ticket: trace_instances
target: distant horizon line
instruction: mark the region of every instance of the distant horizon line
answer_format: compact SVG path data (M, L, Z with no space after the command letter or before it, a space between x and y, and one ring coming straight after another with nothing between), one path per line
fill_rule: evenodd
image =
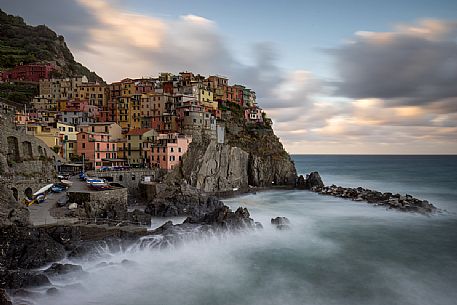
M363 154L339 153L341 154L334 153L336 154L328 153L288 153L291 155L298 155L296 156L305 155L310 156L315 155L324 156L322 155L333 156L457 156L457 154L445 154L447 153L439 154Z

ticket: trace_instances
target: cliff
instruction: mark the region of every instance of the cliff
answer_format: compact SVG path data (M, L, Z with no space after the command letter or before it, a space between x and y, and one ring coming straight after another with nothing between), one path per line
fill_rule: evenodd
M297 176L293 162L271 127L271 123L261 124L249 124L244 121L239 108L233 106L231 110L223 113L222 121L225 126L225 144L219 144L214 140L205 139L200 142L193 142L187 154L184 156L180 174L187 183L194 187L205 192L212 193L230 192L236 189L246 192L250 186L257 187L268 187L278 185L293 185Z
M26 64L39 61L55 63L60 71L56 76L60 76L69 77L79 75L85 75L91 81L103 82L102 78L81 64L75 61L73 56L66 44L63 36L58 35L53 31L44 25L34 26L27 25L21 17L9 15L0 9L0 70L11 68L22 63Z

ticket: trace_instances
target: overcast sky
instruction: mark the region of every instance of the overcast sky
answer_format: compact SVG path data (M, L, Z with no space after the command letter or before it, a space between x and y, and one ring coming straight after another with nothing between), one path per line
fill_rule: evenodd
M11 14L21 16L32 25L45 24L64 37L76 59L110 82L127 77L155 76L162 71L180 72L186 70L202 74L220 74L228 76L232 83L246 84L257 92L259 103L274 121L274 129L290 153L417 154L457 154L457 1L392 0L378 1L335 0L307 1L237 1L132 0L122 1L96 0L0 0L0 8Z

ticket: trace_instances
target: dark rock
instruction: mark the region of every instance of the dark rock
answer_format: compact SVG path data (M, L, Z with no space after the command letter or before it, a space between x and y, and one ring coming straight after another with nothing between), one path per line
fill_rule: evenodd
M21 297L31 299L36 298L41 295L40 294L40 293L32 291L25 289L21 288L19 289L15 289L10 292L11 297Z
M47 289L46 294L51 295L57 295L59 292L57 288L54 287L50 287L52 288Z
M15 270L6 270L0 271L0 288L11 289L15 289L48 285L50 284L49 279L44 274L34 271L25 270L21 269Z
M318 172L311 172L306 178L306 184L307 188L312 190L324 187L324 184Z
M229 229L237 229L247 227L254 227L254 221L250 217L248 209L239 207L234 213L228 206L224 206L217 209L214 212L206 214L200 218L194 217L188 217L183 223L198 224L204 224L208 225L217 226Z
M3 254L0 257L0 267L8 269L13 269L22 268L29 269L41 267L52 262L62 259L65 255L65 251L64 247L53 239L42 228L9 226L7 227L0 227L0 252Z
M12 305L12 304L5 290L4 289L0 289L0 305Z
M329 186L325 186L310 189L323 195L329 195L337 197L350 199L356 201L364 201L377 206L381 206L385 205L389 208L397 209L401 211L416 212L426 214L437 211L437 208L425 200L420 200L408 194L404 195L388 193L382 193L378 191L367 189L361 187L355 188L346 188L334 185Z
M128 267L131 267L139 265L135 262L127 259L123 259L121 262L121 265Z
M48 269L43 272L47 275L50 276L62 275L74 272L83 272L83 268L79 265L67 264L53 263Z
M129 222L134 224L150 226L151 224L151 214L149 214L140 210L136 209L132 212L128 212L128 220Z
M172 192L168 193L162 193L162 198L157 198L150 202L144 212L150 214L153 216L165 217L184 216L192 216L199 217L205 214L210 213L223 206L223 203L215 197L205 195L198 192L193 193L191 192L185 192L179 191L178 194Z
M306 189L307 185L306 187L306 180L303 175L301 175L297 178L295 187L299 189Z
M276 225L276 228L279 230L289 230L290 228L290 226L286 224L278 224L280 225Z
M271 220L271 224L275 225L279 225L290 224L290 222L288 218L284 217L275 217L277 218L272 218Z

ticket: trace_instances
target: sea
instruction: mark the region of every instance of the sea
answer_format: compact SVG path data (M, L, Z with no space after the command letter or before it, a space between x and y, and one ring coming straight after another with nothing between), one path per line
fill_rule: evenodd
M248 208L253 218L263 224L263 229L188 240L179 245L163 249L126 250L119 253L106 253L101 259L77 261L87 273L83 278L64 278L52 281L59 291L54 295L44 294L34 299L35 304L60 305L64 304L157 305L362 305L457 305L457 156L293 155L299 175L318 170L327 186L333 184L349 187L365 187L385 192L408 194L431 202L443 212L428 216L391 210L383 207L296 190L267 191L224 200L233 210L239 206ZM270 218L284 216L290 219L290 230L277 230L270 223ZM129 263L120 263L127 258Z

